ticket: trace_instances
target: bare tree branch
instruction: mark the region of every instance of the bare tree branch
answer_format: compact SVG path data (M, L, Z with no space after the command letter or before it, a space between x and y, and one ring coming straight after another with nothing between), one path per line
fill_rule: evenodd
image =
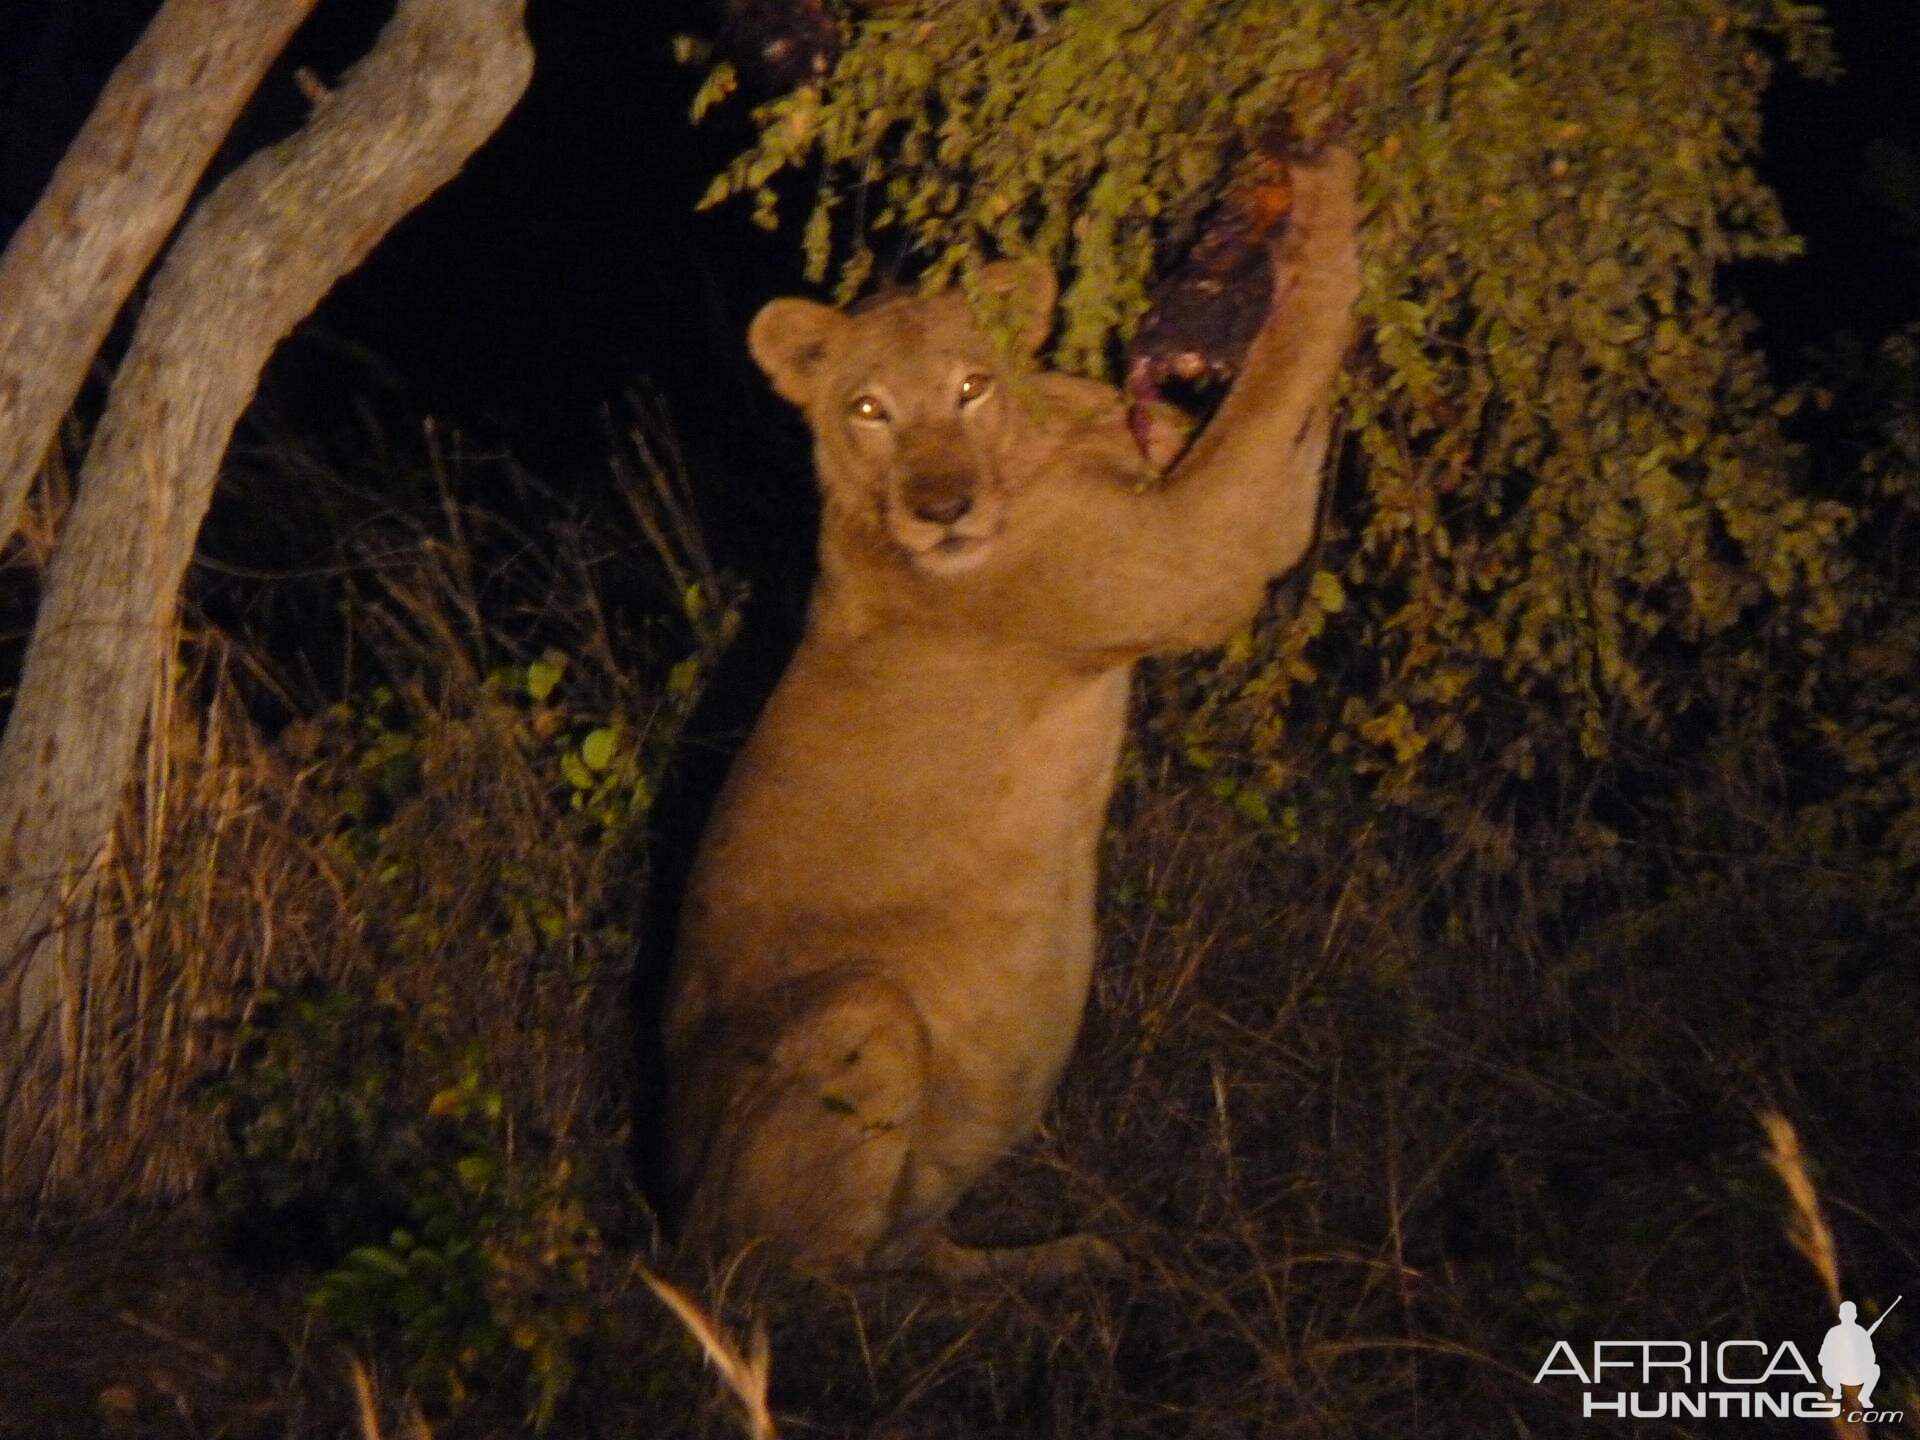
M178 594L229 437L274 346L394 224L455 174L516 103L530 76L532 56L524 31L524 0L401 0L374 48L320 105L301 132L249 159L196 208L160 270L113 388L56 553L0 759L0 994L17 984L21 1025L33 1029L60 997L48 934L105 847L136 750L146 704L172 632Z
M213 153L266 69L316 0L168 0L112 77L33 212L0 254L0 545L13 535L29 485L115 316L174 226Z

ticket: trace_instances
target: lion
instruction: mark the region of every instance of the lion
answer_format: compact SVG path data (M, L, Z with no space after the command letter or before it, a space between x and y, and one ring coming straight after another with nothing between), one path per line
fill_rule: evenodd
M802 409L811 429L822 503L818 575L801 644L731 769L694 858L666 1006L668 1164L688 1242L715 1254L756 1243L808 1272L839 1275L913 1268L952 1278L1060 1274L1117 1256L1105 1242L1078 1234L1030 1246L963 1248L944 1233L949 1209L989 1165L1036 1129L1077 1038L1094 964L1097 854L1128 717L1131 670L1142 657L1220 645L1257 612L1268 584L1303 556L1316 521L1333 386L1351 340L1358 276L1354 159L1338 148L1295 168L1295 211L1275 245L1273 306L1221 408L1163 477L1133 441L1120 393L1096 382L1020 367L958 293L892 296L849 314L798 297L772 300L750 325L748 347L780 396ZM1054 278L1045 268L1005 261L984 272L1025 352L1037 351L1053 322Z

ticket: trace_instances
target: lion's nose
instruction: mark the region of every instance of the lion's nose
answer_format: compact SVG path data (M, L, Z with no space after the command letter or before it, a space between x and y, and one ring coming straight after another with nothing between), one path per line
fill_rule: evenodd
M912 507L913 514L918 518L929 523L944 525L951 525L965 516L972 509L972 498L964 492L917 500Z

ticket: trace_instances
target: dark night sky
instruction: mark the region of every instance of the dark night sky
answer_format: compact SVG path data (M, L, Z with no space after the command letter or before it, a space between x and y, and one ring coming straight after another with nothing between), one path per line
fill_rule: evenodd
M671 63L666 42L675 29L710 29L700 0L532 0L529 21L539 59L529 96L459 180L412 217L326 303L269 372L268 389L293 408L367 376L340 361L341 342L370 351L399 383L395 412L432 413L489 442L506 444L560 486L598 484L606 450L600 412L644 376L665 398L689 454L722 556L757 570L806 550L791 489L803 485L797 427L749 369L740 337L754 308L770 294L798 285L793 235L761 236L737 207L695 217L690 202L743 136L737 115L693 129L683 119L695 75ZM1811 247L1807 260L1738 281L1766 320L1769 346L1782 363L1844 326L1869 337L1920 315L1920 241L1895 242L1886 210L1862 182L1868 145L1888 141L1920 154L1920 0L1846 0L1830 7L1850 76L1836 87L1790 80L1770 100L1766 168ZM151 0L14 0L0 15L0 223L10 234L115 63L156 5ZM298 63L331 77L358 55L389 8L378 0L323 0L220 161L224 165L298 122L302 106L287 74Z
M1846 73L1837 83L1818 83L1786 75L1769 92L1762 172L1782 195L1790 225L1807 240L1808 254L1794 265L1765 267L1741 278L1749 301L1761 313L1775 358L1790 356L1798 346L1823 342L1841 328L1872 339L1901 324L1920 320L1920 233L1898 233L1898 220L1868 177L1873 150L1897 147L1920 168L1920 0L1839 0L1826 6ZM1920 207L1920 187L1910 199Z

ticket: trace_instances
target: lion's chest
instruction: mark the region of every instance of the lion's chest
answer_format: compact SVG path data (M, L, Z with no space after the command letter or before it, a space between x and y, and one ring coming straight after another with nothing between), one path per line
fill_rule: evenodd
M779 977L848 963L876 965L911 990L934 1042L939 1088L995 1131L1030 1125L1070 1051L1084 1006L1094 949L1093 909L1098 848L1126 716L1128 670L1071 674L1027 656L969 652L847 662L833 652L802 649L742 755L712 823L686 918L715 988L706 1003L722 1010Z

